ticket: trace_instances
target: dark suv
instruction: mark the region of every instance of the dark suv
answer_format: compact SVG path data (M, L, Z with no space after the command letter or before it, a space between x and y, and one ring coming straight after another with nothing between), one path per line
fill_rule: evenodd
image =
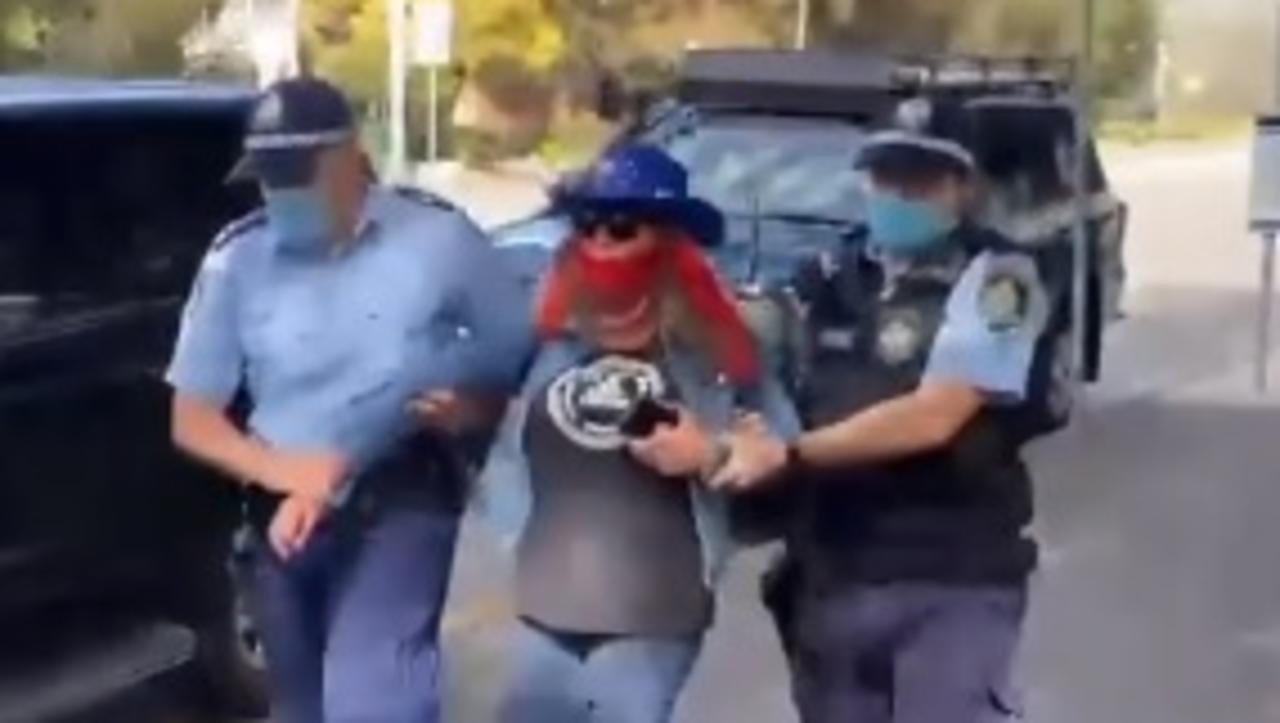
M715 204L727 217L726 243L714 252L721 271L751 299L789 284L799 260L838 251L859 236L864 216L861 175L853 164L867 135L891 125L898 107L909 98L952 100L963 105L974 131L974 144L987 194L979 217L1017 242L1053 254L1071 250L1077 218L1085 235L1083 316L1075 327L1083 336L1083 377L1095 381L1102 371L1103 329L1118 315L1124 280L1123 251L1127 206L1112 194L1091 137L1076 148L1077 114L1070 66L1055 59L912 58L868 52L753 50L692 51L685 58L670 92L649 105L620 137L660 145L689 168L692 191ZM566 221L550 213L497 230L496 239L525 269L531 284L553 246L568 233ZM1081 193L1075 194L1075 151L1083 151L1085 175ZM1066 343L1055 372L1065 377L1076 371ZM1064 279L1056 286L1070 291L1073 279ZM1070 278L1070 262L1057 266ZM1060 301L1071 307L1069 292Z
M216 231L254 203L249 193L221 182L234 158L254 90L174 81L104 81L26 77L0 77L0 470L0 721L74 720L144 721L155 711L135 706L161 700L201 709L257 707L258 703L228 701L240 661L228 560L238 503L230 488L176 455L170 443L167 389L161 377L193 271Z

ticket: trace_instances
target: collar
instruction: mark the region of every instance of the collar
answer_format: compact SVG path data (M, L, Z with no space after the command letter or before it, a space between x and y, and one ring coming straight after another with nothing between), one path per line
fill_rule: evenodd
M350 254L356 248L377 238L377 234L387 207L386 191L370 183L356 225L354 237L351 243L332 247L330 251L321 254L316 250L286 250L277 244L276 249L277 253L283 252L287 255L303 255L310 257L342 258Z
M959 243L958 234L954 233L938 248L921 255L909 258L891 256L871 247L866 250L867 256L881 268L884 281L881 293L882 299L892 295L900 284L905 281L926 281L952 285L962 276L969 260L963 244Z
M365 197L356 226L354 239L356 243L361 243L374 237L380 226L385 210L387 200L385 191L375 184L370 184L367 188Z

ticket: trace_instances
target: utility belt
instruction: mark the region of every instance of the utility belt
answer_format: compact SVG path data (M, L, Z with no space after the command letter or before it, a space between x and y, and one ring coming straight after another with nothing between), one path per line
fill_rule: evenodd
M409 507L430 509L444 514L459 515L465 504L466 491L464 466L449 442L437 436L422 433L403 441L357 477L350 495L336 514L372 518L388 507ZM258 532L265 533L285 496L256 484L246 488L243 508L245 521Z

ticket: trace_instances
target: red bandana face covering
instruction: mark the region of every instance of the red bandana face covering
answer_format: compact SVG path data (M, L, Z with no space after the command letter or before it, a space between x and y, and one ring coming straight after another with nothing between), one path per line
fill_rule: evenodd
M634 256L620 257L600 257L578 243L568 263L574 264L579 289L592 310L597 313L609 315L628 313L654 294L658 287L663 258L659 248L655 247Z
M540 336L547 338L565 333L574 310L580 306L604 323L612 325L608 317L621 317L622 323L639 325L651 321L658 304L654 303L664 283L674 283L675 291L681 294L689 312L697 316L697 327L707 340L719 369L736 383L745 384L756 381L759 374L757 354L753 336L742 320L732 298L722 285L700 249L691 239L680 237L661 241L651 251L634 256L619 258L601 258L588 252L576 238L557 261L547 279L537 306L536 325ZM646 303L651 305L650 313L644 313Z

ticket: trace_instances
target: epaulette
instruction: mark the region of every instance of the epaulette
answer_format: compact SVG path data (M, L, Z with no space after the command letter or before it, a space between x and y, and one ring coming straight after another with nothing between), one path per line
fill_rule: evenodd
M453 212L459 211L458 206L438 195L416 186L398 184L391 187L392 192L402 198L427 206Z
M267 219L264 209L260 208L248 214L227 224L216 236L211 246L211 250L215 251L223 248L251 229L266 223Z

